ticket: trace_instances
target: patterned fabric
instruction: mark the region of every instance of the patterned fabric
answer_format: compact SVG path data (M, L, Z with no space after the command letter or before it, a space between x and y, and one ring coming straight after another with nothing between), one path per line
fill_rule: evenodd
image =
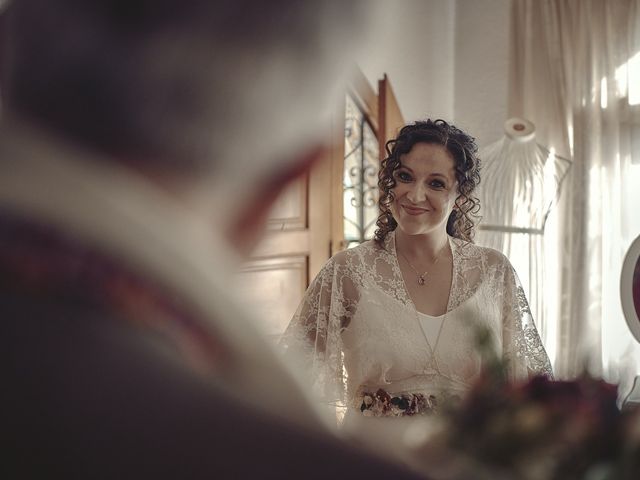
M509 261L499 252L454 239L449 239L453 257L453 275L450 295L439 342L433 349L423 333L415 307L406 289L395 251L395 237L392 232L387 238L383 249L372 241L339 253L329 260L309 287L282 340L286 355L302 360L312 374L315 392L326 401L352 409L361 403L358 398L363 391L374 392L381 388L388 392L399 392L450 397L464 393L482 370L482 357L476 347L478 334L481 329L490 332L496 354L508 360L508 373L511 379L521 379L537 372L553 377L550 363L535 326L522 288Z
M359 401L359 409L364 416L373 417L396 417L433 414L437 412L437 401L434 395L427 396L421 393L414 394L408 393L393 395L382 389L378 389L375 393L369 392L363 392Z
M204 372L215 370L220 362L227 354L220 343L216 341L203 320L197 317L180 301L179 297L159 284L137 274L115 259L68 236L62 234L54 228L0 213L0 284L5 292L19 291L28 293L32 298L68 299L74 302L89 303L101 309L112 311L116 317L136 327L149 330L160 336L167 345L181 353L196 370Z

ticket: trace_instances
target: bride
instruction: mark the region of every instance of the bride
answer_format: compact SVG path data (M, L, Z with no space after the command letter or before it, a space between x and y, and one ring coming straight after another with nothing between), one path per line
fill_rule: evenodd
M522 288L508 259L498 251L473 245L474 221L479 205L473 194L480 180L480 163L474 138L442 120L427 120L403 127L397 138L387 143L387 158L383 160L379 177L381 211L374 240L337 254L327 262L308 289L281 342L289 355L301 355L312 373L315 392L323 401L346 407L348 416L398 417L437 412L438 406L464 394L483 368L483 357L477 347L478 331L489 332L495 353L507 362L509 378L516 380L535 374L552 375L550 363L535 326Z

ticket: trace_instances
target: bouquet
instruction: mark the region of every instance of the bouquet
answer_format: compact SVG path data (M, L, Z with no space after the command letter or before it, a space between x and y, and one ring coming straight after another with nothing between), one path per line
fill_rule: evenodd
M585 375L574 381L552 381L545 377L535 377L522 385L499 381L487 375L480 381L456 410L450 413L444 436L449 447L468 456L471 460L515 478L532 479L640 479L640 411L620 411L616 406L617 387Z
M621 411L617 406L617 387L586 375L572 381L555 381L543 376L536 376L521 384L507 381L505 363L493 357L479 380L461 402L444 414L444 425L439 435L427 445L433 451L425 452L425 462L434 458L433 449L447 454L445 474L435 475L444 478L513 478L529 480L548 479L625 480L640 479L640 409Z

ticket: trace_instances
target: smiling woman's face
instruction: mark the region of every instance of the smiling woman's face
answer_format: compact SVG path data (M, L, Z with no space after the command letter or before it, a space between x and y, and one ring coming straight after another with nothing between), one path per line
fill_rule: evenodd
M408 235L426 234L441 229L446 231L447 220L453 208L455 200L458 195L453 158L443 146L435 144L423 143L416 143L409 152L400 157L401 166L394 173L396 184L393 190L395 198L391 206L391 211L400 229Z

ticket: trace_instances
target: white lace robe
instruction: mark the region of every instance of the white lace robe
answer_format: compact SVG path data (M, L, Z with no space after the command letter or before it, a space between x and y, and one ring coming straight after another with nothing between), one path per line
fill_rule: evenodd
M306 370L312 377L316 392L325 401L357 409L361 403L361 393L382 388L391 393L462 394L481 371L482 359L476 347L478 327L485 327L492 333L494 348L509 361L509 374L513 379L526 378L528 374L541 373L552 376L550 363L535 326L522 288L508 259L499 252L451 238L450 243L453 255L453 271L450 295L437 346L430 344L420 325L415 307L407 292L397 259L395 248L395 236L392 232L386 239L384 250L372 241L339 253L329 260L309 287L281 342L289 355L303 355Z

